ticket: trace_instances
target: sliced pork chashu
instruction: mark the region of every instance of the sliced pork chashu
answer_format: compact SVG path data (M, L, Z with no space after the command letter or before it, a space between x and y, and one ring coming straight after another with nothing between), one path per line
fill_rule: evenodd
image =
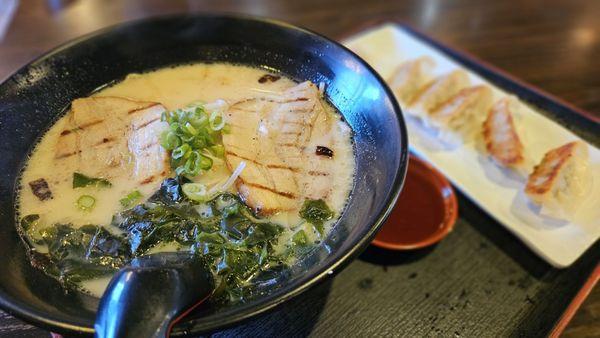
M276 109L277 103L258 99L252 99L232 105L227 113L227 120L230 127L230 133L223 135L226 163L232 171L243 161L247 163L236 183L240 195L250 207L265 214L281 210L290 210L294 208L297 195L297 186L292 173L298 169L278 156L271 137L268 133L269 129L268 124L265 119L272 111Z
M136 182L142 185L147 184L155 185L160 183L164 179L169 176L170 172L169 156L167 151L160 144L160 136L163 131L168 128L168 124L161 121L161 116L165 109L162 105L156 104L133 114L133 118L129 128L129 136L127 142L128 148L130 153L133 157L133 176Z
M246 167L238 179L237 186L240 195L257 213L265 215L283 211L297 210L305 198L317 199L326 198L331 191L332 159L314 154L316 144L327 147L334 141L327 133L333 124L320 100L320 94L316 86L308 81L287 90L278 97L264 98L254 98L233 104L227 112L227 121L231 128L231 132L223 136L226 162L230 169L237 167L241 161L246 161Z
M93 177L102 177L107 179L126 178L134 185L155 185L169 175L168 153L158 144L161 131L168 127L166 123L159 120L165 108L160 104L152 102L135 101L118 97L90 97L73 101L66 125L59 137L54 160L62 163L61 167Z

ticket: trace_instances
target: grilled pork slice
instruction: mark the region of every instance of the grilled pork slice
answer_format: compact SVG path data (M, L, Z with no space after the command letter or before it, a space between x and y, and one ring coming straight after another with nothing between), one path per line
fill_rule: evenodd
M135 113L129 127L129 137L127 141L129 151L133 158L133 176L136 181L143 185L148 184L154 185L159 184L170 174L169 156L167 152L160 144L160 136L162 132L168 128L168 123L161 121L162 114L166 109L162 105L157 104Z
M423 56L403 63L398 66L388 81L389 84L398 99L403 103L411 102L411 100L417 93L430 79L430 70L436 63L429 57Z
M324 144L328 142L324 134L331 124L320 100L320 94L316 86L308 81L286 90L280 97L266 99L256 98L245 100L231 105L226 115L231 132L223 135L226 163L230 169L235 169L242 160L247 163L236 183L240 195L255 212L263 215L298 209L299 205L306 197L317 198L325 198L331 189L331 183L325 179L329 174L330 159L320 159L315 153L315 149L309 146L318 138L319 142ZM318 190L313 187L319 185Z
M266 119L269 113L276 108L277 103L258 99L253 99L231 105L227 113L227 120L231 132L223 135L226 162L230 170L235 169L242 161L246 162L245 168L240 175L236 183L239 193L246 203L258 212L266 214L281 210L289 210L294 209L297 191L297 185L292 172L298 169L287 163L277 155L276 146L269 134L270 130Z
M449 99L461 90L469 85L469 78L467 73L462 70L455 70L448 74L437 77L421 88L412 98L408 108L408 113L417 117L426 118L430 111Z
M588 167L588 152L587 145L580 141L574 141L557 148L548 151L540 162L529 176L525 190L526 195L533 201L542 206L542 213L562 218L574 212L588 191L591 184L591 174Z
M524 161L524 148L516 129L513 117L514 105L514 99L507 97L497 101L489 111L482 129L485 145L488 153L497 163L503 166L515 168L522 165Z
M116 97L89 97L73 101L66 125L59 138L54 160L62 162L62 167L94 177L103 177L109 179L125 177L139 185L161 182L169 174L168 155L158 142L160 132L169 126L160 121L161 113L166 109L158 103L137 101Z

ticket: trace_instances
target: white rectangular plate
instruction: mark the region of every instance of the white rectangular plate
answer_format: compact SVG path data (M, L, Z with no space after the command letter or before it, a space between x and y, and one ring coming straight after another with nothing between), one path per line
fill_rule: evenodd
M591 191L575 215L568 220L558 220L540 215L539 209L524 196L523 191L526 177L498 167L484 154L479 151L476 142L450 147L443 146L422 124L406 115L411 150L428 161L447 176L455 186L500 223L518 237L536 253L555 267L568 267L600 237L600 150L589 144L590 162L593 179ZM344 44L362 57L374 67L384 79L388 78L396 67L403 62L426 54L435 60L436 65L433 71L435 76L462 67L437 50L416 38L401 27L393 24L385 24L347 39ZM530 168L540 161L546 151L580 137L524 104L521 108L518 121L527 155L531 160ZM467 69L472 85L486 83L494 89L494 101L508 94Z

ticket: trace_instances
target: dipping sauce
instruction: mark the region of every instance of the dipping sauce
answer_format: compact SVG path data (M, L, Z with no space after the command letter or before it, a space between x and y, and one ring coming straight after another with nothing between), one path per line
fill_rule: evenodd
M448 234L453 227L457 214L457 205L455 195L448 181L435 169L421 160L411 155L407 175L402 192L390 216L372 243L382 248L400 250L421 248L436 243Z

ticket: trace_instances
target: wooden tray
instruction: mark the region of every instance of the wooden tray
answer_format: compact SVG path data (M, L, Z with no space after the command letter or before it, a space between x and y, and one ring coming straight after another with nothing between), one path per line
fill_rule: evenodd
M280 336L291 337L311 335L316 336L441 336L448 337L543 336L559 334L600 275L600 269L593 273L600 260L600 242L595 244L569 268L559 270L550 266L473 203L459 193L459 218L453 232L438 245L424 250L400 253L387 251L371 247L334 278L329 279L267 314L225 331L213 333L215 337L232 336ZM417 37L488 80L547 112L549 117L557 120L594 145L600 144L599 126L593 117L494 68L474 58L449 48L410 28L404 27ZM0 317L0 334L10 332L11 336L41 336L42 332L5 315Z

